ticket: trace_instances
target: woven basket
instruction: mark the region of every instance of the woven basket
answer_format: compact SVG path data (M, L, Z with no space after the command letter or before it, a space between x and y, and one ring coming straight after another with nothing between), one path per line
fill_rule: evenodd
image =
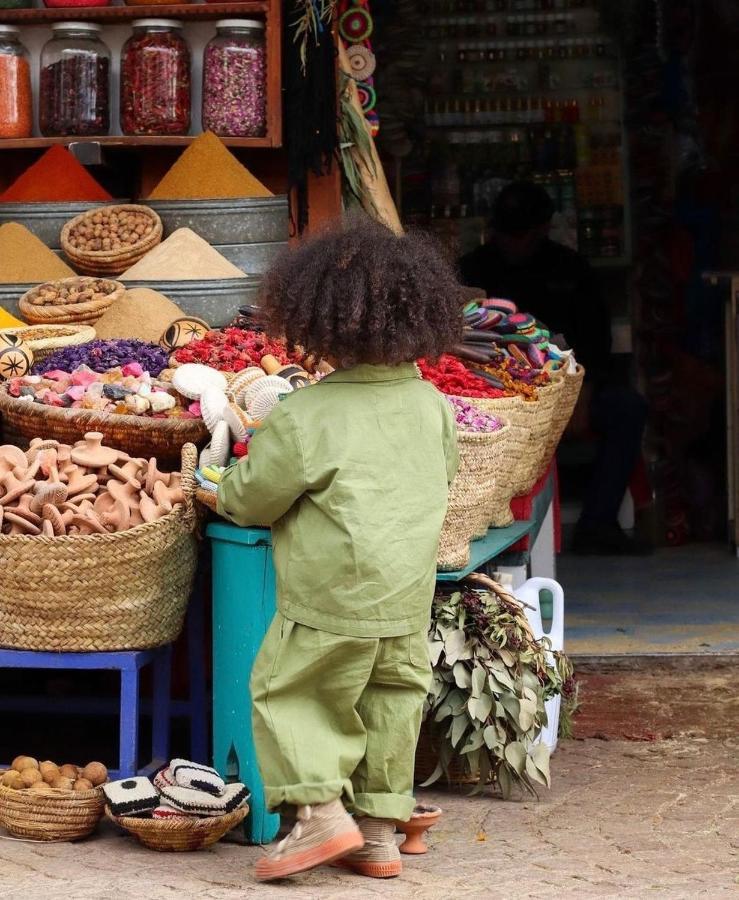
M68 221L62 229L60 241L62 249L75 268L82 273L101 276L119 275L136 263L161 241L163 232L162 222L157 213L145 206L128 204L104 208L106 213L136 212L148 215L154 225L152 233L134 245L123 250L115 251L81 251L70 244L69 235L76 226L100 213L101 209L92 209Z
M101 787L82 792L55 790L53 794L42 794L27 790L15 790L0 785L0 823L12 836L39 841L72 841L87 837L94 831L104 812L104 797Z
M44 306L35 304L31 301L44 288L63 285L72 287L90 282L89 276L75 276L57 281L40 284L25 293L19 300L19 310L24 320L33 325L53 325L88 324L95 323L113 303L123 297L126 287L117 281L106 279L106 286L112 290L102 299L77 303L65 303Z
M88 325L55 325L31 325L22 328L2 329L3 333L17 334L32 351L35 364L41 362L54 352L65 347L83 344L95 339L95 329Z
M448 507L441 533L437 558L437 568L441 570L456 570L467 565L470 553L469 544L473 537L487 530L487 520L491 499L495 492L496 473L501 469L506 436L509 428L507 423L496 432L484 433L458 431L457 436L460 461L459 470L449 490Z
M523 494L529 493L551 462L551 455L550 451L552 435L556 427L558 409L564 386L563 376L555 375L549 384L538 389L539 414L535 429L532 429L532 435L536 439L529 458L528 478Z
M169 819L159 819L115 816L106 808L106 816L136 838L142 845L152 850L168 852L182 852L199 850L213 845L244 820L249 811L246 806L222 816L195 818Z
M549 433L547 449L547 459L552 459L576 407L584 379L585 373L584 367L578 364L574 374L563 374L561 378L563 387L559 395L554 415L553 426Z
M439 747L443 736L431 723L424 721L421 726L415 756L415 772L414 781L418 784L425 782L435 772L439 759ZM462 760L457 757L450 761L448 773L448 782L452 785L465 785L476 784L479 779L479 773L470 772ZM444 729L448 728L445 724Z
M82 439L88 430L103 433L105 443L125 451L135 457L156 457L164 469L178 467L182 447L188 443L204 445L208 437L207 429L202 419L174 418L154 418L89 410L60 408L31 403L9 396L7 385L0 385L0 412L2 416L4 441L15 444L25 449L33 438L40 436L70 444Z
M194 578L197 559L195 532L197 517L194 505L196 449L187 444L182 451L182 485L186 500L163 518L118 533L56 536L0 535L0 646L18 649L58 651L117 651L149 648L172 642L180 632Z
M489 527L505 527L514 522L510 507L510 500L519 494L521 486L527 476L528 467L527 456L531 449L531 438L532 410L519 394L511 397L493 398L462 398L467 402L471 403L486 412L506 418L511 426L504 442L500 487L495 497L491 498L488 522Z

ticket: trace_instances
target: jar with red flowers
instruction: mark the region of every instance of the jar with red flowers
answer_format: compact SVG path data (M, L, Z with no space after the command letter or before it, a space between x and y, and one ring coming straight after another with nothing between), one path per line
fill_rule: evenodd
M110 52L100 37L101 26L86 22L63 22L52 25L53 36L42 49L39 85L39 121L41 133L46 136L84 136L108 134L110 125Z
M189 47L181 32L182 26L180 22L164 19L137 20L132 23L133 34L123 47L121 58L121 91L120 112L122 133L129 135L184 135L189 132L191 115L191 59Z

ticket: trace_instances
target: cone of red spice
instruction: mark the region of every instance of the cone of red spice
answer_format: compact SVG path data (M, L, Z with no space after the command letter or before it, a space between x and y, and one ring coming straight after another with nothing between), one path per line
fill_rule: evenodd
M108 201L114 198L96 181L68 150L60 145L54 145L41 158L16 179L4 193L0 194L0 202L54 202L77 201Z

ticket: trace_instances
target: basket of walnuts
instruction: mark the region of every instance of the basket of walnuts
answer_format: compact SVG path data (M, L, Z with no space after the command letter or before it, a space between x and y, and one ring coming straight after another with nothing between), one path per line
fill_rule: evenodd
M21 838L46 841L71 841L86 837L94 831L104 812L104 798L102 787L108 777L107 768L101 762L92 762L83 767L67 764L60 766L51 761L40 762L29 756L18 756L13 761L10 769L0 775L0 823L10 834Z
M161 241L163 232L162 223L157 213L145 206L128 204L102 207L90 210L74 218L65 224L61 233L61 246L66 256L78 271L85 274L103 276L118 275L133 265Z
M58 326L69 325L94 324L112 304L123 297L125 293L124 285L112 279L83 276L75 276L61 280L40 284L25 293L19 300L19 309L25 321L31 325ZM86 340L93 340L94 336L87 336Z

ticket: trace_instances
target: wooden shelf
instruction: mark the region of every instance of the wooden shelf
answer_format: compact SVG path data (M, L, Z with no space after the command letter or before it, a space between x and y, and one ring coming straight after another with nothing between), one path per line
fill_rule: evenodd
M84 8L74 7L59 9L41 8L0 10L0 24L14 24L33 27L60 21L86 21L112 25L144 18L167 18L188 21L200 21L259 16L264 17L267 65L267 132L263 138L223 138L227 146L237 148L276 148L282 145L281 47L282 43L281 0L244 0L244 2L162 5L90 7ZM196 136L133 136L107 135L84 137L75 136L53 137L35 137L20 139L0 139L0 150L46 148L57 144L96 143L111 147L182 147L190 144Z
M36 137L17 139L0 139L0 150L46 148L58 144L67 145L81 143L97 143L110 147L182 147L187 146L194 141L197 135L177 136L132 136L111 135L107 136L90 136ZM258 138L221 138L226 146L237 148L270 148L280 145L271 138L267 136Z
M229 3L203 3L160 5L53 8L7 9L0 9L0 24L16 24L29 26L42 25L59 21L87 21L103 23L125 22L142 18L173 18L183 20L214 20L230 16L245 17L256 14L267 15L271 8L270 0L245 0L245 2Z

